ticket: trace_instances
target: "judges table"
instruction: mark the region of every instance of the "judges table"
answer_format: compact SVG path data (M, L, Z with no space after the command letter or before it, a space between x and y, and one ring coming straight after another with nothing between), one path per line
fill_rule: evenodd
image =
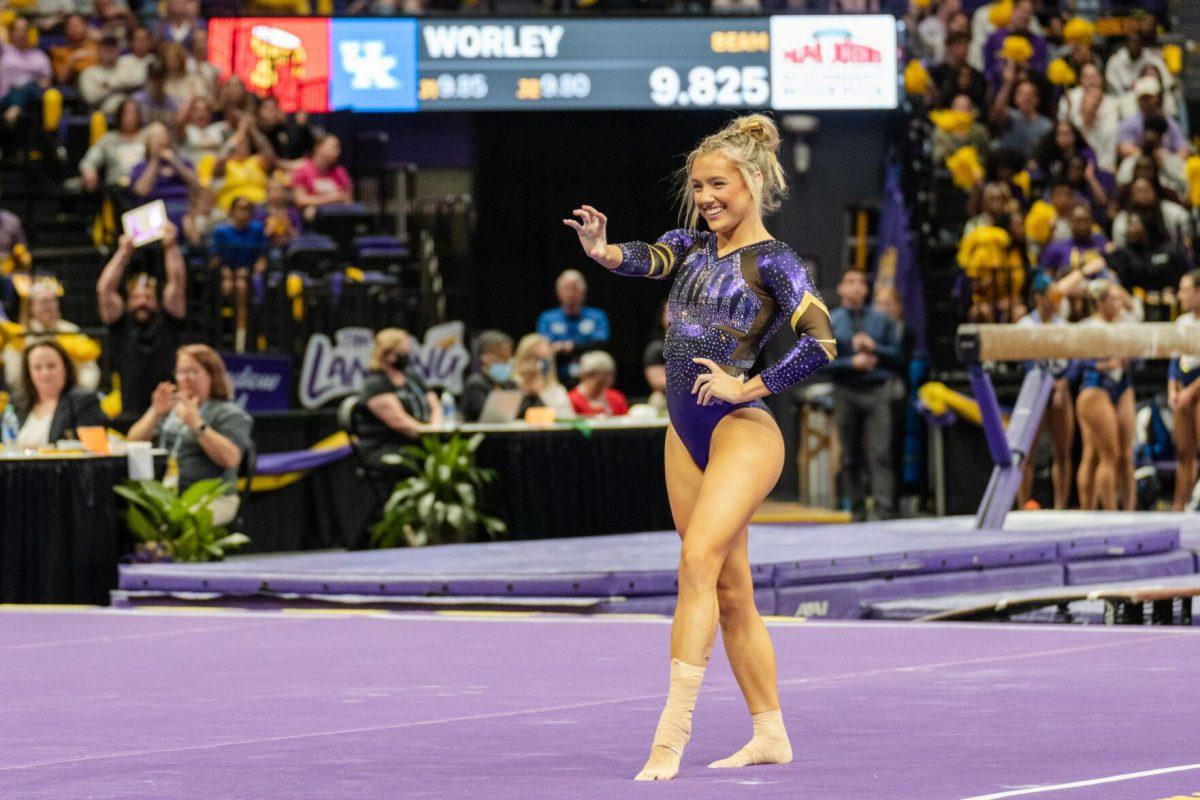
M99 457L81 453L42 453L34 455L0 454L0 603L108 603L108 591L116 586L118 560L132 550L132 542L117 514L114 486L127 478L126 456Z
M479 466L494 468L499 472L501 501L512 538L553 538L673 528L666 493L663 460L666 419L641 420L620 418L556 423L548 425L465 423L442 433L485 434L476 456Z

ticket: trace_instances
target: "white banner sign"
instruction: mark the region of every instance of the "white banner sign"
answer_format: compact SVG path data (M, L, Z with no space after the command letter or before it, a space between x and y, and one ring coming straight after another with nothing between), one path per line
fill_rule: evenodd
M299 396L301 405L307 408L318 408L332 400L357 393L366 377L374 347L375 332L367 328L351 327L337 330L332 341L326 334L314 334L308 341L301 370ZM465 326L460 320L437 325L427 330L423 342L413 341L410 370L421 376L430 388L444 388L455 394L461 393L466 371L470 363L470 356L464 344Z
M884 15L806 17L797 16L772 16L770 24L772 107L779 110L867 109L891 109L898 105L897 23L894 17Z

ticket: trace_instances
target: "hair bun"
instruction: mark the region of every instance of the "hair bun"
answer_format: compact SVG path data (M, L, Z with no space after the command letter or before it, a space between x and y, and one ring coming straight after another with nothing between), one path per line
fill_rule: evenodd
M780 143L780 137L778 129L773 120L763 114L750 114L735 119L731 125L736 131L764 145L773 152L778 150Z

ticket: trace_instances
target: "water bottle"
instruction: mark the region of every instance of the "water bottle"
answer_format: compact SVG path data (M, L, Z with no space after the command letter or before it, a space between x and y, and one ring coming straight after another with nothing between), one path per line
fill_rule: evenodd
M454 395L447 390L444 390L441 395L441 402L443 409L444 423L451 426L456 423L456 405Z
M10 400L5 407L0 426L2 429L2 440L3 448L5 451L14 449L19 430L19 424L13 403Z

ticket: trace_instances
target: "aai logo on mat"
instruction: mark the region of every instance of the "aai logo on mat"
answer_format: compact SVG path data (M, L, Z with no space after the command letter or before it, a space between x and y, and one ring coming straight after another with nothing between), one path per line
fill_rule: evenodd
M334 18L331 22L330 40L333 65L330 84L330 108L364 111L415 111L417 107L417 22L411 19L355 21Z

